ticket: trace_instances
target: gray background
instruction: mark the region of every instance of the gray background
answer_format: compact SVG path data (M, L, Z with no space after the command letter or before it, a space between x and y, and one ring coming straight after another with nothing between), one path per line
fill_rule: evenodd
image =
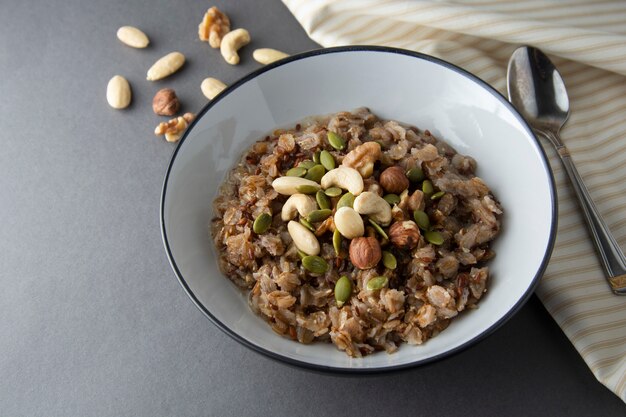
M498 332L463 353L434 364L396 374L353 378L313 373L279 364L239 345L211 324L188 299L166 261L160 235L158 211L162 179L174 146L151 134L160 119L151 112L150 100L157 89L167 86L176 89L186 111L198 111L205 102L198 86L209 74L230 83L260 66L251 59L252 49L269 46L291 53L317 48L279 0L195 1L4 1L0 2L0 212L1 227L0 252L0 416L116 416L391 415L515 415L624 416L625 405L597 381L535 297ZM254 41L243 50L242 66L231 67L216 52L197 40L197 26L205 9L215 3L229 14L235 27L248 28ZM145 70L159 57L175 49L189 58L181 73L158 83L145 82ZM127 77L133 88L133 104L128 110L115 112L105 101L106 83L116 73ZM134 50L119 43L114 35L119 25L137 25L149 35L153 44L147 50Z

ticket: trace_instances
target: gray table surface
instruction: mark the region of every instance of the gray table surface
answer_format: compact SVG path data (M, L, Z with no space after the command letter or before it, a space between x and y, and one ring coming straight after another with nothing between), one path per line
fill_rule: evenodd
M210 1L31 1L3 0L0 4L0 217L1 221L0 262L0 416L184 416L391 415L624 416L625 404L599 383L535 297L494 335L462 353L434 364L399 373L357 378L314 373L277 363L243 347L212 325L185 295L166 260L159 230L159 200L163 177L173 146L151 133L160 119L151 112L150 100L157 89L167 86L177 90L186 111L198 111L205 102L198 85L205 76L216 76L229 84L259 66L250 56L255 47L273 47L291 53L317 48L279 0L225 0L212 2L230 14L234 26L248 28L254 41L243 51L242 66L228 66L217 52L197 40L197 26ZM157 84L145 81L145 71L158 57L176 49L189 58L182 72ZM105 99L106 83L115 74L125 75L133 86L133 106L122 112L109 108ZM133 50L116 41L116 28L129 24L143 28L153 41L147 50Z

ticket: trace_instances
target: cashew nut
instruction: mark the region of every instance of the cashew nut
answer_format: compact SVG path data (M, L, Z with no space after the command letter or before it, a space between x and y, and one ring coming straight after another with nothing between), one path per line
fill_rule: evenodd
M227 87L222 81L215 78L208 77L202 81L201 86L201 91L207 98L211 100Z
M260 48L253 51L253 58L258 62L266 65L281 59L289 56L289 55L280 51L274 49L268 48Z
M342 162L343 166L354 168L361 174L363 178L369 178L373 173L374 163L381 158L382 154L380 143L373 142L366 142L356 147L345 156Z
M226 34L221 41L220 50L222 55L227 62L232 65L237 65L241 61L237 52L239 49L250 42L250 36L247 30L240 28L232 31Z
M316 191L320 189L320 185L314 181L303 178L297 177L284 176L275 179L272 183L274 190L280 194L287 195L292 195L298 193L297 188L301 186L309 186L314 187Z
M360 194L363 190L364 186L363 179L358 171L352 168L341 166L332 170L331 170L324 175L321 180L321 185L324 190L331 187L338 187L347 190L355 196Z
M308 255L318 255L320 252L320 246L318 240L312 232L298 222L293 221L289 221L288 226L287 224L288 231L296 247L300 250Z
M380 225L387 226L392 220L391 208L388 202L374 192L365 191L355 198L353 205L354 210L360 214L368 215L369 218Z
M341 207L336 212L334 218L334 223L337 230L346 238L351 239L362 236L364 233L364 225L361 217L353 208L347 207Z
M290 196L285 203L282 208L281 215L281 219L284 221L292 220L296 215L296 213L299 213L301 217L305 217L312 211L317 209L317 205L314 199L307 195L298 193Z

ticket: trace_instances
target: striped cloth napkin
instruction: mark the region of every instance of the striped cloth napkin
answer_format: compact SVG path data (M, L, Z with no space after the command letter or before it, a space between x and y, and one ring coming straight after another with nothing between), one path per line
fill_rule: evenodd
M511 53L522 44L536 46L551 56L563 76L571 102L571 115L562 136L595 202L618 242L626 248L626 90L626 2L622 0L567 0L458 0L436 1L382 0L283 0L313 40L326 47L355 44L385 45L418 51L439 57L474 73L506 95L506 66ZM626 299L612 294L605 280L572 191L556 154L550 146L545 146L556 177L559 203L559 223L555 251L537 291L538 296L601 383L626 401Z

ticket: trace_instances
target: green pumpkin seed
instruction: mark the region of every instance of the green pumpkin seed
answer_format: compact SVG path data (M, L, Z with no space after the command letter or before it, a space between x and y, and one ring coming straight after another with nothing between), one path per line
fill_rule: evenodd
M304 168L308 170L309 169L316 165L317 164L313 161L309 160L307 160L300 162L298 165L298 167Z
M343 276L336 282L334 290L335 299L337 303L337 306L341 308L346 301L350 298L352 291L352 282L347 276Z
M340 254L342 241L343 239L341 234L337 228L333 233L333 247L335 251L337 256L341 255Z
M446 193L443 191L438 191L431 196L431 200L436 200L441 198Z
M307 215L307 220L312 223L320 222L326 219L332 214L332 210L328 209L323 209L319 210L314 210Z
M388 239L388 235L385 232L380 225L379 225L374 221L372 219L368 219L369 222L373 227L384 239Z
M257 234L262 234L266 232L270 226L272 221L272 217L269 213L265 212L258 216L255 220L253 224L253 231Z
M424 180L422 184L422 190L424 194L428 196L429 195L433 194L434 190L434 187L431 181L429 180Z
M296 189L299 193L306 194L314 194L321 188L318 186L311 185L305 184L307 185L300 185L296 187Z
M382 257L383 265L388 269L392 270L396 269L397 265L397 261L394 255L390 252L386 251L382 251Z
M316 194L316 199L317 203L321 210L322 209L330 209L331 207L331 202L328 196L321 190L319 190Z
M384 276L380 276L373 278L368 281L366 286L368 290L372 291L381 289L388 285L388 278Z
M338 150L342 150L346 147L345 141L341 136L334 132L330 131L329 131L327 135L328 139L329 142L332 147Z
M334 159L330 152L323 150L320 154L320 163L329 171L335 168L336 164Z
M323 166L318 164L309 169L308 170L306 175L305 178L313 181L319 183L326 172L326 170Z
M352 193L348 192L342 196L339 200L337 204L337 209L341 208L342 207L348 207L353 208L353 204L355 199L355 197Z
M408 170L406 174L411 183L416 183L422 181L425 179L425 175L420 167L415 167L409 170Z
M328 270L328 265L324 259L318 256L305 256L302 260L302 264L304 268L313 273L319 274L323 274Z
M320 162L320 151L316 151L313 156L313 161L315 164L319 164Z
M301 167L295 167L288 170L285 175L287 176L296 177L303 177L307 172L307 170L305 168Z
M336 187L333 187L329 188L324 191L327 196L332 197L337 197L341 195L343 191L341 188Z
M308 229L312 231L313 232L315 232L316 229L315 228L308 220L304 218L300 218L299 222Z
M399 203L401 201L400 197L396 194L388 194L383 197L383 199L386 201L392 206Z
M430 228L430 221L428 215L423 211L419 210L415 210L414 213L414 217L415 221L419 228L425 231L429 230Z
M306 253L298 249L297 248L297 253L300 259L303 259L304 257L308 256Z
M436 245L440 245L444 243L444 239L442 234L440 232L436 231L427 231L424 236L426 240L432 244Z

